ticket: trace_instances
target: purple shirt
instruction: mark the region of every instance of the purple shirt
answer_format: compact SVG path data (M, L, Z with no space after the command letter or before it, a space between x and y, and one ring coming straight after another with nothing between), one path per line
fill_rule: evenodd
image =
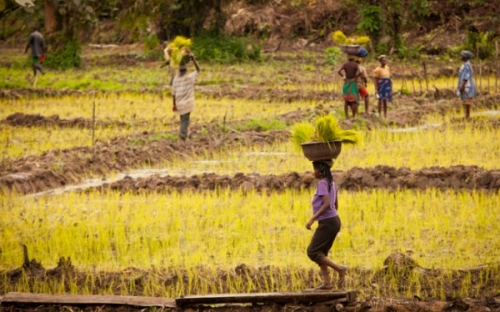
M313 211L313 215L317 213L320 209L323 203L322 198L323 195L329 195L330 203L330 208L325 211L318 219L319 220L330 218L334 217L338 215L335 204L336 200L337 193L337 189L335 184L332 180L332 185L331 192L329 192L328 187L328 181L325 179L321 179L318 183L312 202Z

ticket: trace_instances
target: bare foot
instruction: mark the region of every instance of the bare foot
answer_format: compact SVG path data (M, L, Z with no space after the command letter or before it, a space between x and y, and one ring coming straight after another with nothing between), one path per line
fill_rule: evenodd
M330 290L334 288L335 287L331 284L323 284L315 288L313 289L315 290Z
M339 275L338 287L341 288L345 287L345 280L347 269L347 267L344 267L338 271Z

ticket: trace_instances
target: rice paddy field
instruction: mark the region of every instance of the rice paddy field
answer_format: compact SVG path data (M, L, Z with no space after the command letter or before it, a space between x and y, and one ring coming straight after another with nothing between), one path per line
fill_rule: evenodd
M127 65L115 65L103 56L106 66L85 65L83 69L63 72L52 70L36 80L36 88L22 57L12 57L12 51L4 50L12 65L0 69L2 92L0 103L1 184L0 201L0 295L12 292L133 295L171 297L205 294L300 291L321 283L317 268L305 253L313 232L304 228L310 217L314 183L309 187L229 188L222 186L198 189L193 177L221 176L231 182L239 177L297 174L302 178L311 176L312 165L289 140L289 134L294 125L322 114L334 114L345 128L358 129L363 140L360 146L345 146L331 169L354 179L349 170L379 168L389 180L395 169L421 173L431 170L452 170L460 177L457 183L470 183L467 170L485 170L490 188L436 186L430 182L417 189L409 187L342 188L347 178L339 182L339 212L343 226L329 257L348 268L346 288L357 290L361 299L376 297L443 299L454 297L484 298L500 293L500 190L499 186L500 120L495 77L481 76L481 90L470 120L463 120L460 102L454 97L455 76L430 75L427 82L415 77L419 65L394 64L395 101L390 106L387 120L373 114L345 120L339 95L341 83L334 67L323 65L321 57L311 52L268 55L262 63L228 65L204 64L196 86L196 108L192 116L192 136L185 144L177 140L178 116L172 113L168 71L161 71L159 62L137 61ZM89 187L89 181L125 180L140 184L151 176L170 176L174 182L157 191L156 185L133 192L119 188ZM57 177L57 183L44 187L36 183ZM87 59L99 59L96 51L86 50ZM190 187L176 188L174 184L187 180ZM63 189L71 184L77 187L72 191ZM372 69L377 64L370 62L364 65ZM33 188L15 188L30 183Z

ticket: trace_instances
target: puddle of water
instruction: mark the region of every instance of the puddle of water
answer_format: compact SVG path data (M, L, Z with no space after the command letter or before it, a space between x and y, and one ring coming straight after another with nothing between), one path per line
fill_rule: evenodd
M192 170L159 169L158 169L149 168L147 169L140 169L118 174L117 174L111 178L97 178L84 180L83 182L78 184L65 186L63 187L28 195L33 197L45 195L59 195L68 192L78 190L84 190L89 188L98 187L103 185L107 183L112 183L123 179L128 176L134 179L149 177L154 175L158 175L162 177L167 176L183 176L196 174L200 174L200 171L195 172Z
M409 132L416 132L424 130L427 130L432 128L436 128L442 126L442 124L440 123L435 123L431 124L428 124L420 126L415 127L403 128L397 128L389 129L388 132L396 133Z
M495 116L500 115L500 111L498 110L487 110L489 111L484 111L471 114L474 116Z
M249 152L244 155L246 156L285 156L288 154L285 152Z

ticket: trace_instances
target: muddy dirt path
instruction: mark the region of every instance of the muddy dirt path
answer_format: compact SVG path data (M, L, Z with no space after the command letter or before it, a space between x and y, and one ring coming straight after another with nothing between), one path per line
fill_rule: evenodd
M377 166L373 168L354 168L347 171L333 171L333 177L341 190L356 191L372 189L386 189L392 191L407 189L424 190L429 188L463 190L482 190L496 192L500 189L500 170L485 170L475 166L432 167L414 171L403 168L395 168L387 166ZM227 188L247 192L255 191L263 193L291 189L297 190L314 188L316 184L313 172L300 173L292 172L287 174L277 175L244 174L238 173L233 176L210 173L185 177L162 176L157 175L145 178L135 178L128 177L112 183L106 183L101 186L87 189L103 191L110 190L129 193L152 192L166 193L177 192L208 191Z

